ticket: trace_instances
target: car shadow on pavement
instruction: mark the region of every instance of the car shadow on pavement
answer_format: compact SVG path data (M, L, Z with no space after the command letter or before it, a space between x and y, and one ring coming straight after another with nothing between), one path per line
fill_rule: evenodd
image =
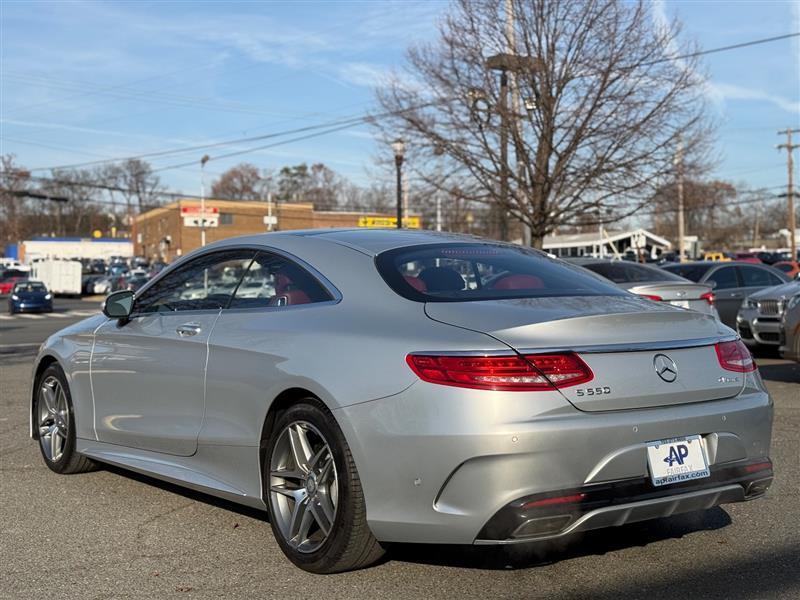
M269 519L266 510L261 510L243 505L171 483L106 463L97 463L101 469L120 476L182 496L186 498L230 511L248 517L268 523Z
M717 507L704 511L698 511L661 519L626 525L614 528L577 534L561 540L502 546L447 546L424 544L387 544L391 559L417 563L465 568L491 570L524 569L542 566L576 558L594 555L601 555L631 547L641 547L660 541L679 538L700 531L721 529L731 524L731 518L723 508Z
M800 363L792 362L786 362L778 364L761 364L758 369L763 379L771 381L775 381L787 383L800 383Z

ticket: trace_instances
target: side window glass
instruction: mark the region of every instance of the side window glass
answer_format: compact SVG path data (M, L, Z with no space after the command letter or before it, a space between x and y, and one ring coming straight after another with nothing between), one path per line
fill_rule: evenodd
M259 252L244 276L231 303L229 308L251 308L298 305L331 300L331 296L317 280L303 268L286 258L266 252Z
M236 287L255 256L255 250L232 250L216 252L197 258L170 274L147 290L135 302L134 313L167 312L193 310L211 310L223 308L227 305Z
M763 269L750 267L740 267L740 271L742 275L744 287L767 287L775 284L773 282L772 275L767 271Z
M769 273L770 282L770 286L780 285L786 282L772 273Z
M716 290L735 288L739 287L739 283L736 274L735 268L731 267L725 267L714 271L708 279L707 282L716 282Z

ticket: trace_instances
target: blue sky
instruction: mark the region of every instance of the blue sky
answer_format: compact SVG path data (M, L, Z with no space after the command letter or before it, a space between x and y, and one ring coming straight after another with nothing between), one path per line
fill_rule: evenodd
M295 128L358 114L374 107L373 90L388 73L402 64L405 48L412 43L435 39L437 18L448 8L446 1L276 2L50 2L0 0L2 35L0 122L0 153L15 153L22 165L33 168L120 157ZM776 151L777 130L800 125L800 42L796 39L706 56L704 61L710 78L707 93L720 127L717 151L722 160L716 175L756 188L785 184L785 155ZM800 1L714 2L696 1L654 3L655 14L680 15L687 35L706 49L800 30ZM365 126L228 160L211 161L206 168L211 178L242 159L272 169L287 164L323 162L361 185L381 172L374 165L379 150L369 128ZM199 167L160 172L164 184L187 193L199 192ZM199 153L151 160L156 167L200 159Z

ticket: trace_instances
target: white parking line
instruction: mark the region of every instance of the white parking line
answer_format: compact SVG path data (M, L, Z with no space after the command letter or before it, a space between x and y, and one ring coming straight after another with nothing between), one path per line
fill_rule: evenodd
M44 315L38 314L23 314L25 313L17 315L21 318L32 319L41 319L45 318Z

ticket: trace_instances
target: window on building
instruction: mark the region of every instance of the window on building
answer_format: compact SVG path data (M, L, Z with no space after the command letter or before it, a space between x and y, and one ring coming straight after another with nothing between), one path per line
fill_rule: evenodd
M219 221L220 225L232 225L233 223L233 214L231 213L220 213L219 216Z

